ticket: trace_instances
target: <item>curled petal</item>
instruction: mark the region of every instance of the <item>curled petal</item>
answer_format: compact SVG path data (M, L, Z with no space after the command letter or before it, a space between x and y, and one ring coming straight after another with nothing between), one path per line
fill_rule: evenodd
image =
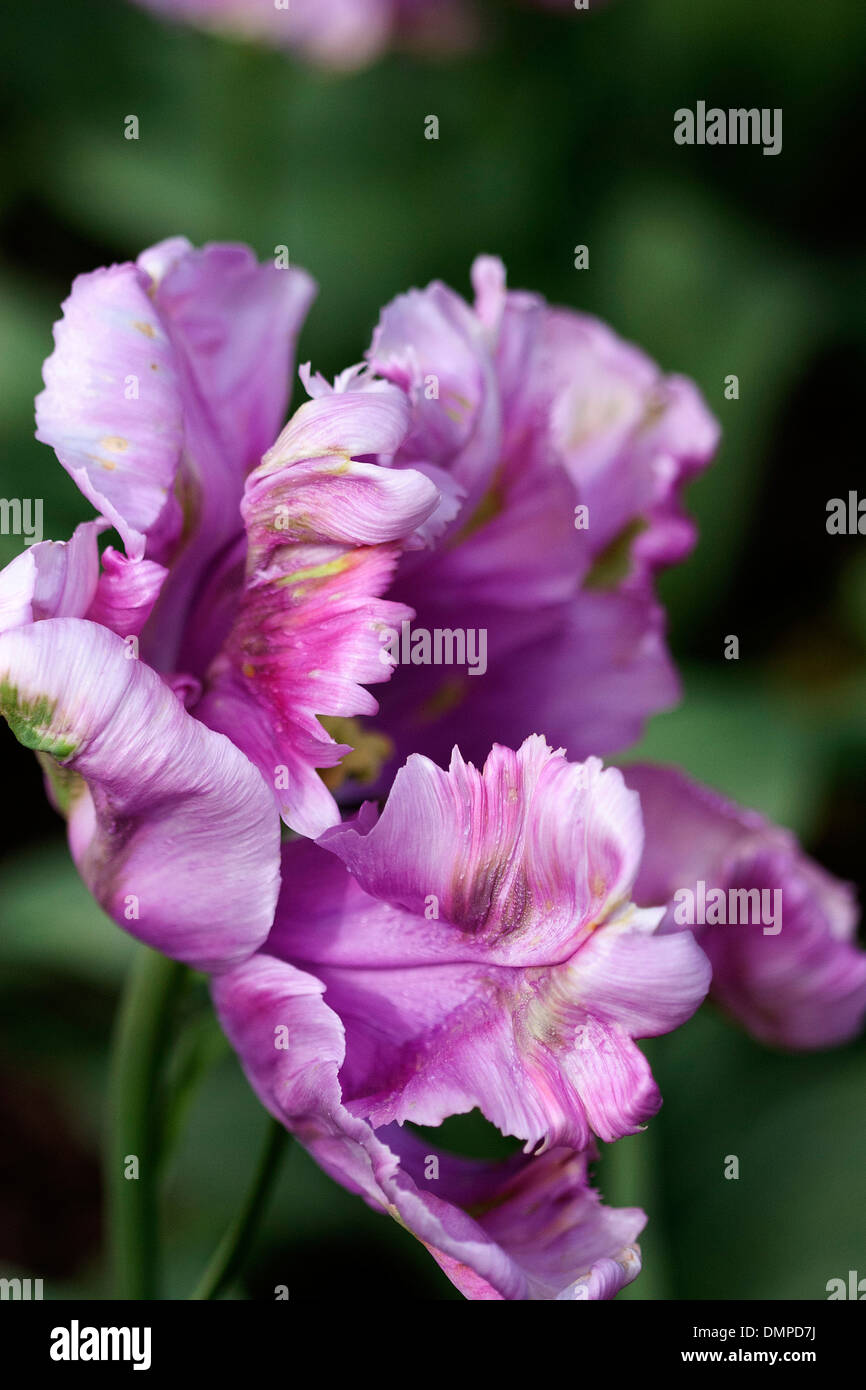
M107 547L102 556L102 572L91 603L85 615L90 620L106 627L123 637L139 635L152 610L168 572L164 566L146 559L130 560L112 547Z
M0 574L0 632L52 617L85 617L97 590L99 571L98 535L107 523L99 521L80 524L68 542L43 541L30 547L17 556Z
M623 1027L632 1037L658 1036L683 1025L709 990L711 971L708 961L688 930L659 935L655 930L664 912L660 909L629 910L595 934L569 965L570 984L580 998L591 1000L593 1016L607 1025ZM634 987L639 979L640 989Z
M478 319L458 294L436 281L423 290L412 290L396 299L382 313L367 358L374 371L402 388L412 404L411 426L402 445L403 462L425 461L449 472L464 498L464 518L472 513L497 464L500 444L500 406L490 345Z
M116 635L88 621L54 618L0 635L0 709L21 742L46 756L51 775L65 790L71 850L85 882L108 914L138 938L166 954L203 970L216 971L247 957L264 941L270 927L279 884L279 822L269 793L258 772L230 742L188 715L179 700L151 669L130 657L127 645Z
M395 454L405 437L409 418L407 404L401 393L384 383L370 384L364 389L337 391L318 396L299 407L273 446L263 459L256 478L263 479L291 464L306 460L333 459L348 462L358 455Z

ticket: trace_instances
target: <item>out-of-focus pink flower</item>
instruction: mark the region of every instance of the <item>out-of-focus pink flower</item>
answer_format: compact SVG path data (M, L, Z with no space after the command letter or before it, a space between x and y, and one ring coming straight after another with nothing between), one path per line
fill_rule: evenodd
M647 840L635 887L635 900L643 904L669 903L666 923L677 928L689 922L713 966L711 997L762 1042L785 1049L813 1049L839 1045L861 1031L866 1015L866 953L856 946L857 907L852 890L803 854L794 836L692 781L676 769L638 765L625 769L626 782L640 794Z
M142 5L170 19L182 20L231 36L252 39L293 50L309 61L326 67L349 70L365 66L379 56L392 43L434 53L459 51L473 41L478 31L472 0L137 0Z
M431 55L454 54L475 45L492 15L489 8L486 14L476 0L137 0L137 3L169 19L191 23L230 37L249 39L292 50L311 63L329 68L349 70L365 67L392 46ZM522 0L527 5L559 12L578 9L574 0ZM599 8L605 0L589 0L583 10Z
M215 1001L224 1026L264 1104L296 1133L330 1174L410 1226L469 1297L608 1297L637 1270L630 1247L641 1225L638 1212L610 1213L597 1206L585 1186L586 1162L594 1134L608 1140L636 1131L661 1101L636 1038L668 1032L690 1016L708 989L709 965L690 932L656 933L662 910L635 909L629 899L643 844L639 803L616 770L603 771L597 759L575 766L534 736L517 752L496 746L480 772L455 752L447 772L417 755L399 772L381 816L368 804L356 821L284 847L283 890L272 932L262 952L215 982ZM449 1161L433 1181L424 1172L424 1145L400 1132L404 1122L433 1126L476 1107L503 1133L523 1140L525 1158L496 1167Z

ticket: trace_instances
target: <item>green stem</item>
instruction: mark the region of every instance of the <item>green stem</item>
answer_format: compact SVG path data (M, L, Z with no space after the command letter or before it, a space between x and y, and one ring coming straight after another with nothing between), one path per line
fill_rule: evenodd
M659 1117L655 1117L643 1133L622 1138L605 1147L601 1178L605 1201L608 1206L640 1206L648 1215L647 1226L639 1239L643 1267L638 1279L619 1294L620 1300L663 1301L670 1297L668 1258L664 1229L664 1218L659 1180L661 1145Z
M255 1236L258 1224L270 1196L288 1138L287 1132L276 1120L270 1120L257 1169L243 1205L229 1226L200 1282L190 1297L194 1300L208 1300L217 1298L232 1281L244 1263Z
M163 1129L161 1073L170 1040L170 1019L187 968L143 947L138 947L125 984L117 1021L113 1049L107 1183L113 1266L117 1296L129 1299L153 1299L158 1297L158 1181Z

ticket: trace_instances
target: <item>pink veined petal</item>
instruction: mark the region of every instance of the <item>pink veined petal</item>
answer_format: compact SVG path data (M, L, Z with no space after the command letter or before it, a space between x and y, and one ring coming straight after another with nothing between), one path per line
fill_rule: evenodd
M409 609L379 598L390 582L400 546L435 509L440 497L432 481L411 470L391 470L331 452L344 433L359 453L372 454L398 438L407 416L401 393L387 388L325 396L302 407L259 467L249 477L242 509L249 538L245 592L234 625L210 672L206 692L198 713L208 724L229 734L260 768L273 787L283 818L302 834L316 835L340 818L335 803L315 776L315 769L333 766L347 750L326 734L317 717L374 713L378 704L363 686L388 678L391 668L381 636L411 614Z
M527 739L517 753L496 745L480 772L454 749L448 772L415 754L398 773L382 815L373 827L336 826L320 842L341 858L367 893L402 905L423 918L430 894L437 898L437 914L463 934L469 946L482 944L487 959L526 965L568 958L582 938L617 904L627 899L639 862L643 840L639 804L626 789L620 774L592 759L580 766L568 763L561 751L554 753L540 735Z
M357 456L395 453L404 439L408 423L408 409L402 393L382 382L362 389L330 392L302 404L264 457L256 476L262 480L294 463L319 459L331 461L331 471L341 462L347 463ZM385 535L374 533L369 539L386 539Z
M68 813L70 845L83 879L108 914L133 935L166 954L206 971L218 971L249 956L268 935L279 886L279 824L270 795L258 772L232 744L188 715L179 700L150 668L131 658L123 639L89 621L54 618L0 635L0 709L21 742L40 753Z
M44 365L45 388L36 401L37 439L51 446L84 495L117 529L130 556L138 559L144 552L147 532L156 522L168 501L179 464L183 439L182 402L172 349L162 320L148 293L149 279L136 265L124 264L78 276L63 307L63 317L55 326L55 349Z
M548 1000L556 985L556 970L543 982L526 971L454 965L428 967L421 982L401 969L369 972L318 967L330 1001L346 1027L347 1061L342 1071L347 1107L376 1127L409 1121L435 1127L450 1116L478 1109L503 1133L523 1140L526 1154L558 1146L583 1148L595 1133L608 1141L636 1131L661 1105L646 1059L623 1028L598 1022L564 985L562 999Z
M616 770L603 771L597 760L573 766L536 736L515 753L497 746L480 773L455 754L447 774L423 758L412 758L398 776L381 817L368 805L356 821L325 831L316 846L287 845L285 881L297 886L279 904L268 950L317 974L346 1030L347 1049L341 1077L346 1105L376 1127L409 1121L430 1125L477 1107L502 1132L522 1139L528 1151L560 1145L582 1148L595 1133L608 1140L633 1132L659 1107L659 1094L634 1038L668 1031L688 1018L706 994L710 967L690 932L657 936L664 909L635 909L628 901L642 846L640 811ZM328 868L322 849L338 857L352 876Z

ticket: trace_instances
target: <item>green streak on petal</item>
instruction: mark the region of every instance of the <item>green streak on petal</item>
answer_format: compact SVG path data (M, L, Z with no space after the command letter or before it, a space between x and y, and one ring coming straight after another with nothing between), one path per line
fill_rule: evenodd
M275 581L280 586L292 585L302 581L329 577L343 572L351 562L351 556L347 554L328 562L298 570Z
M596 559L585 579L583 587L587 589L614 589L629 574L631 555L631 547L634 540L646 528L646 524L642 519L637 519L626 526L607 546Z
M66 737L53 734L50 729L58 704L43 695L30 700L22 698L17 688L3 678L0 682L0 711L5 717L14 735L23 745L36 751L47 753L58 759L70 758L76 751L77 743Z
M86 788L86 783L81 776L70 768L58 763L55 758L44 752L37 752L37 758L42 769L50 784L52 795L57 808L63 816L68 816L72 805Z
M452 549L471 537L505 511L506 499L501 483L500 470L485 494L481 499L473 514L464 525L447 543L447 548Z

